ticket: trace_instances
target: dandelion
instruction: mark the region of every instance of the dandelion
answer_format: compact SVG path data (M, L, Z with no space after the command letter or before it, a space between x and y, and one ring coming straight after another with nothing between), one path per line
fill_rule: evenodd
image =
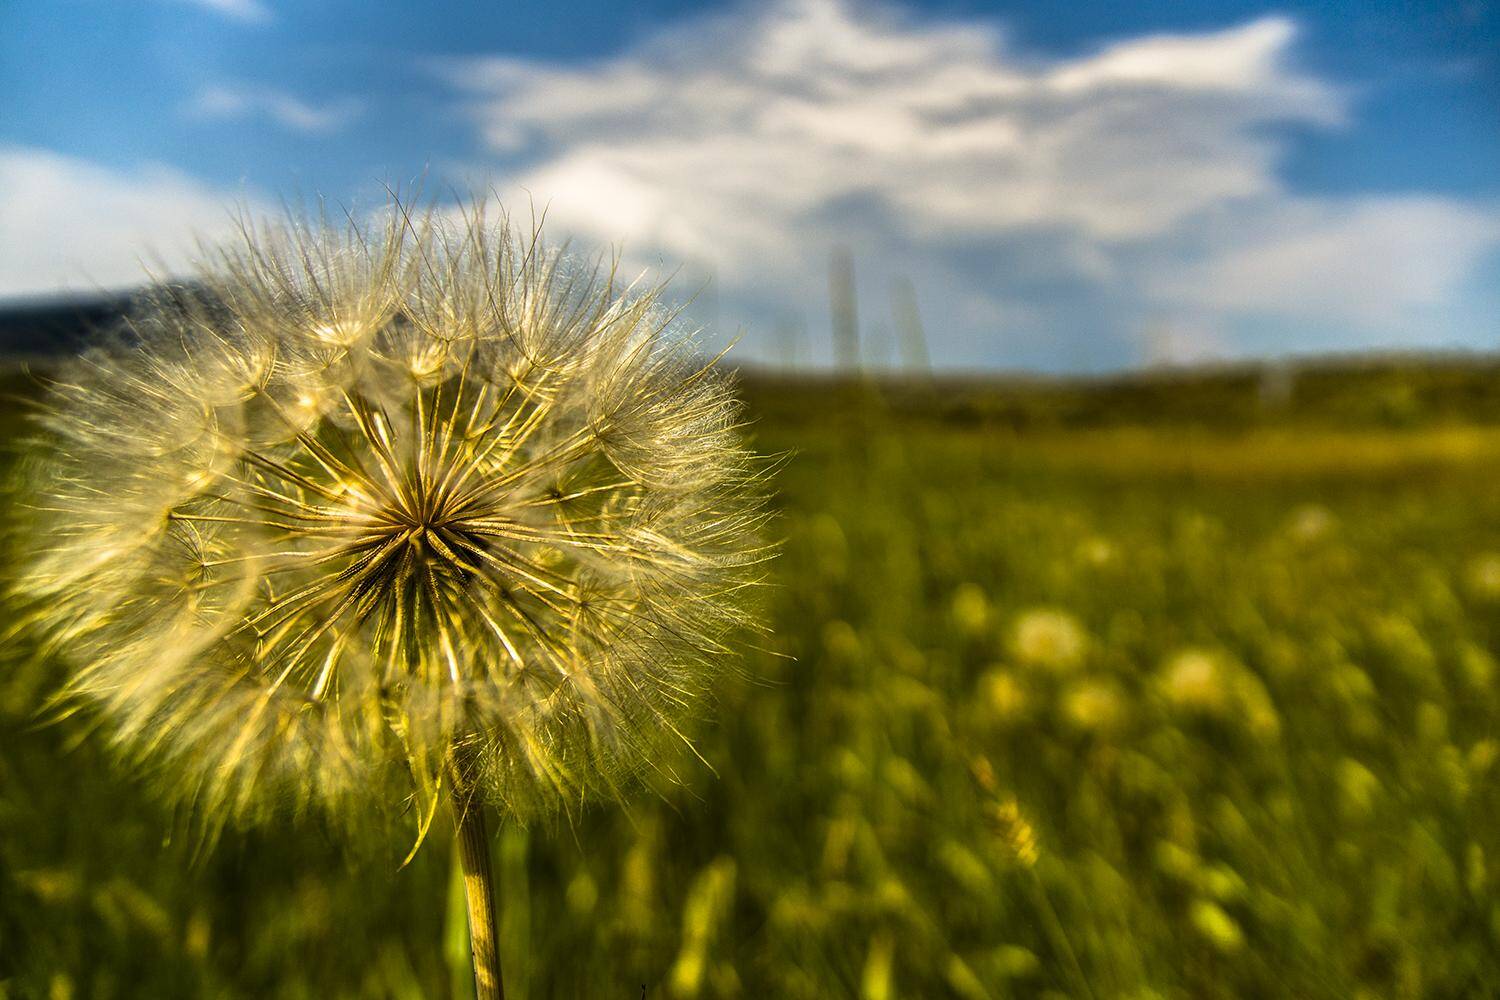
M1061 699L1061 707L1065 720L1076 729L1088 733L1103 733L1117 728L1125 719L1126 707L1122 693L1116 684L1104 679L1085 679L1070 686Z
M979 685L982 705L986 708L993 719L1003 724L1014 722L1026 712L1028 700L1027 691L1020 681L1009 671L996 667L981 677Z
M1013 627L1010 646L1014 655L1023 663L1063 671L1068 670L1078 665L1086 653L1088 642L1086 633L1076 617L1064 610L1051 608L1035 608L1018 615Z
M1265 738L1276 737L1280 728L1280 720L1269 694L1261 681L1241 664L1221 652L1189 647L1174 654L1162 667L1157 680L1159 690L1170 707L1185 714L1241 723L1254 735Z
M982 588L972 583L963 583L955 591L951 600L951 613L954 623L962 634L968 637L975 637L984 632L990 620L991 610L988 598Z
M455 226L393 206L375 226L300 223L246 228L246 242L215 254L194 287L157 287L116 344L92 352L55 380L41 421L46 456L27 471L31 515L21 531L27 564L17 591L49 642L73 667L63 698L97 708L116 747L200 811L210 829L312 806L341 821L411 808L424 834L440 800L451 802L466 876L479 996L499 996L484 806L520 822L673 774L669 749L727 661L766 551L757 541L764 467L744 447L730 380L680 336L657 291L619 287L613 267L585 264L471 211Z
M1201 649L1186 649L1173 656L1162 669L1159 682L1163 695L1172 706L1211 715L1222 713L1230 707L1231 691L1226 675L1227 669L1219 656Z

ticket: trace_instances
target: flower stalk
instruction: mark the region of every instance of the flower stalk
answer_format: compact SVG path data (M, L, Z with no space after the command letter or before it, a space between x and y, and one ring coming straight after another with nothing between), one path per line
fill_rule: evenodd
M459 782L456 771L451 795L457 844L464 881L476 1000L503 1000L504 992L499 955L498 931L488 830L483 808L472 794L472 787Z

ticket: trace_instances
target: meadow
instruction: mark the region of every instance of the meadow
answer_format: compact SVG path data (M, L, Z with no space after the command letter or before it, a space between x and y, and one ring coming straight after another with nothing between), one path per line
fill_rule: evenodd
M1477 997L1500 995L1500 406L1493 372L1468 365L1433 371L1400 368L1312 372L1285 386L1252 374L1002 386L746 379L757 447L791 454L775 482L783 548L769 593L771 631L697 731L702 762L684 761L681 790L495 837L508 997L1046 998ZM13 641L0 688L0 998L451 997L471 996L461 883L443 830L402 870L407 844L354 850L309 816L202 847L188 818L157 806L84 724L40 725L33 711L55 682L55 666Z

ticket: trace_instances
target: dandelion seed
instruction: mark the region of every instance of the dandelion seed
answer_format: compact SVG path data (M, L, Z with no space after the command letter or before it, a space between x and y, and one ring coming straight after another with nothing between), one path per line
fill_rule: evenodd
M90 353L55 381L44 420L45 458L28 471L33 516L22 532L27 563L17 595L74 666L65 695L97 706L126 757L152 767L169 794L191 801L211 827L311 804L346 820L410 803L425 825L442 788L451 795L475 864L488 861L480 805L523 820L674 773L664 757L725 664L767 551L758 541L764 468L744 447L730 381L678 335L656 292L619 288L612 267L590 267L486 221L479 209L448 228L394 205L377 228L295 224L251 230L247 244L220 252L192 290L158 288L133 318L127 342Z

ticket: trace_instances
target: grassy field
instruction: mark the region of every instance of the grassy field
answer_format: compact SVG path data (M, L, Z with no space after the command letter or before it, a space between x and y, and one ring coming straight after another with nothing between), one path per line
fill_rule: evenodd
M509 997L1216 998L1482 997L1500 995L1500 462L1499 394L1476 376L1455 402L1452 379L1359 373L1311 377L1288 400L1241 379L964 391L750 382L758 445L795 454L778 481L785 550L775 569L770 649L750 655L745 677L726 689L688 788L549 828L502 830L495 843ZM31 710L53 682L49 665L11 648L0 693L0 997L462 997L470 992L460 883L441 833L399 872L407 844L354 853L311 819L226 839L202 853L185 819L154 806L81 727L37 727Z

